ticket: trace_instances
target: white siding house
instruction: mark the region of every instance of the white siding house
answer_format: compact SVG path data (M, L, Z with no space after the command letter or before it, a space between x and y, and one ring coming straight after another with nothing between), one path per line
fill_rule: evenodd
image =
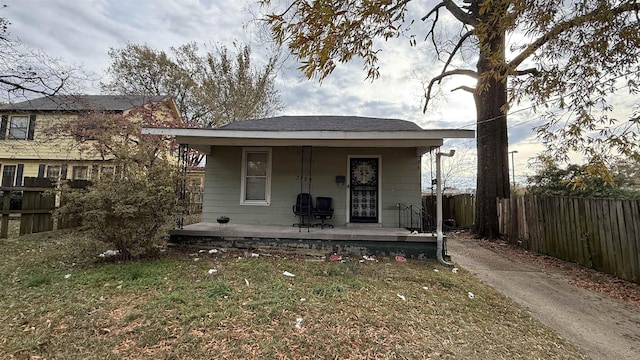
M145 133L176 136L177 141L203 152L207 155L202 222L215 223L219 216L228 216L234 224L289 225L299 221L292 210L298 193L310 193L314 199L319 196L333 198L334 215L328 222L338 227L366 224L376 227L399 228L397 204L421 204L421 156L440 147L444 138L469 138L475 136L472 130L426 130L411 122L403 120L344 116L283 116L279 117L240 121L215 129L184 129L146 128Z

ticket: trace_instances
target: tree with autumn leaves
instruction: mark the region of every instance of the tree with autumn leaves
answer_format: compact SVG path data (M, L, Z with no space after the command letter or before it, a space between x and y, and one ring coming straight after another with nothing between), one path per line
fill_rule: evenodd
M379 76L377 40L408 39L417 50L418 43L410 25L415 21L427 21L430 30L424 36L431 50L443 64L440 72L429 81L425 88L425 112L435 88L451 77L462 76L474 80L475 87L461 86L457 90L469 92L474 97L477 117L477 204L474 231L477 236L492 238L499 236L496 199L509 197L507 117L510 105L527 103L544 119L544 124L536 128L539 139L547 146L547 156L565 161L571 152L581 153L588 159L605 154L620 155L639 160L640 120L637 110L624 119L613 119L609 97L622 93L634 94L639 90L640 78L640 3L636 0L588 0L582 1L520 0L444 0L433 2L425 13L418 13L421 5L430 5L416 0L290 0L281 8L269 8L266 20L275 39L286 46L301 63L300 70L309 78L325 79L338 65L361 57L368 78L375 79ZM470 50L473 54L468 61L462 57L463 49ZM263 7L275 6L271 0L261 0ZM443 38L440 33L451 34Z
M57 123L47 130L49 137L55 137L64 134L73 138L74 145L84 153L100 158L115 166L114 176L94 178L90 186L85 189L65 188L63 194L64 204L57 212L68 215L81 214L82 222L89 236L114 246L120 259L128 260L151 254L158 250L161 243L159 234L179 208L175 194L179 177L179 170L176 162L172 159L176 149L175 140L165 137L142 134L142 126L178 127L183 125L182 121L165 102L171 100L166 96L163 101L154 101L122 113L112 113L98 109L84 111L67 121Z

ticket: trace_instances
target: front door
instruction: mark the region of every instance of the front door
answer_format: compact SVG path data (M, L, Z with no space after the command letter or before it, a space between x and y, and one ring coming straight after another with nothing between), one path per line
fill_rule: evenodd
M350 222L359 223L378 223L378 195L379 191L378 186L379 167L378 158L350 158Z

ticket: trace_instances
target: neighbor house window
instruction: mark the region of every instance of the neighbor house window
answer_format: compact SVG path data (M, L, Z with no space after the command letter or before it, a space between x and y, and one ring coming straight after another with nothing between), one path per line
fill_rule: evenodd
M89 170L88 166L74 166L72 172L72 179L75 180L88 180L88 176Z
M49 165L48 167L47 165L46 176L47 178L56 180L61 177L61 166L57 165Z
M5 187L9 187L13 186L17 167L14 165L5 165L2 172L2 186Z
M271 148L243 148L242 173L241 204L250 205L269 205L270 201L271 165Z
M103 179L113 179L115 175L115 167L113 166L101 166L100 173L100 178Z
M27 138L29 122L29 116L11 116L9 126L9 134L8 138L14 140L26 140Z

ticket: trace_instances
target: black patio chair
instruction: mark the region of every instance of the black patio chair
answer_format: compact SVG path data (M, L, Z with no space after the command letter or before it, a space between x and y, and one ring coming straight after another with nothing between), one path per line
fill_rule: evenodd
M292 210L295 215L300 217L300 221L298 223L294 223L293 226L302 227L309 227L310 225L309 223L305 223L304 220L305 217L310 218L313 210L312 199L311 195L308 193L299 193L297 196L295 205L293 205Z
M331 219L334 211L332 207L332 197L316 197L316 206L313 211L314 218L321 220L321 223L317 223L312 226L316 227L317 226L322 228L329 227L333 228L332 224L325 223L325 220Z

